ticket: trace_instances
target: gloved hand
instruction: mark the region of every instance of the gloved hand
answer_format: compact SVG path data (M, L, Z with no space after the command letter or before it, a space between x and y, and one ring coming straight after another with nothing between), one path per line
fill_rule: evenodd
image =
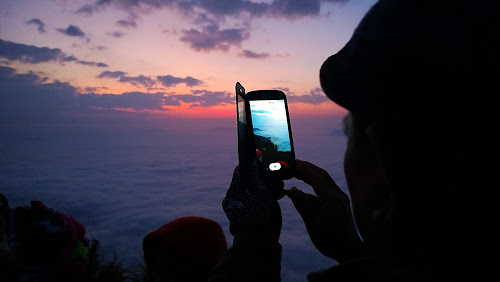
M241 183L241 178L239 166L235 168L230 186L222 203L222 206L230 222L230 231L233 236L250 235L265 236L278 242L282 223L281 210L277 200L284 196L284 182L280 180L276 181L263 181L259 174L258 167L255 165L250 168L248 180L249 183Z

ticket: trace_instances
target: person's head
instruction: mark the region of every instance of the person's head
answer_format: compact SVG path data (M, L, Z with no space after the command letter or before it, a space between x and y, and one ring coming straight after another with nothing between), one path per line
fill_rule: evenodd
M348 147L345 154L344 167L357 225L365 241L374 248L385 252L388 246L399 248L403 245L417 249L425 245L446 249L450 247L442 242L456 242L451 239L469 229L478 227L482 217L490 215L483 208L489 208L484 201L479 201L491 188L483 187L491 178L489 161L496 150L496 119L492 118L492 110L499 66L500 18L496 16L499 10L498 1L422 0L399 1L395 0L379 0L361 21L350 40L342 50L325 60L320 71L321 86L328 97L349 111L347 122ZM420 242L413 240L420 237Z
M187 281L192 282L203 281L207 281L210 271L217 264L228 248L225 236L221 227L217 222L207 218L196 216L185 216L173 220L146 235L143 240L143 250L147 273L147 281L156 282L160 281L165 282L174 282Z

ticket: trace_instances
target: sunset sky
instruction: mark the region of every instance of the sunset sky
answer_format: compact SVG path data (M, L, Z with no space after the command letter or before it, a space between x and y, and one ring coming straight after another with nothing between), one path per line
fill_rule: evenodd
M291 110L296 115L331 114L344 111L325 98L320 88L318 76L322 62L346 43L358 22L376 0L190 0L101 0L97 1L57 0L50 1L28 0L0 0L0 86L2 109L19 116L19 111L73 112L91 110L95 113L113 110L182 116L234 116L234 85L239 80L248 91L260 89L280 89L288 95Z

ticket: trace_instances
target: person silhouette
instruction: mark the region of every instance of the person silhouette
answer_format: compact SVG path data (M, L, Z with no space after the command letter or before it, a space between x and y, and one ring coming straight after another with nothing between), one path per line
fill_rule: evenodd
M500 65L500 5L499 1L429 0L380 0L373 5L356 28L351 38L342 49L325 60L319 71L320 84L327 97L347 110L344 125L348 142L344 157L344 167L350 198L338 187L326 170L306 161L298 160L294 177L313 187L315 196L294 187L285 190L304 222L312 242L321 253L335 260L338 264L326 269L310 273L307 278L313 281L498 281L498 233L493 226L499 220L496 206L498 139L495 96ZM237 166L223 204L234 240L233 245L211 273L210 281L280 281L281 247L279 243L282 220L277 197L272 197L274 191L284 187L270 187L256 173L251 181L252 191L247 191L240 183L240 172Z

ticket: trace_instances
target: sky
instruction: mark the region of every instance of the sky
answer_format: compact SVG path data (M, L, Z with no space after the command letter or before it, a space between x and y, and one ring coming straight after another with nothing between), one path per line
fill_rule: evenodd
M29 0L0 0L0 89L3 114L2 121L18 120L21 112L39 122L44 112L66 116L84 115L92 117L123 111L152 115L184 117L213 117L234 116L234 86L238 80L248 91L260 89L279 89L287 94L294 115L315 115L339 113L343 110L325 97L319 86L319 68L325 59L339 50L349 39L356 25L375 0L253 0L100 0L96 1L60 0L47 1Z

